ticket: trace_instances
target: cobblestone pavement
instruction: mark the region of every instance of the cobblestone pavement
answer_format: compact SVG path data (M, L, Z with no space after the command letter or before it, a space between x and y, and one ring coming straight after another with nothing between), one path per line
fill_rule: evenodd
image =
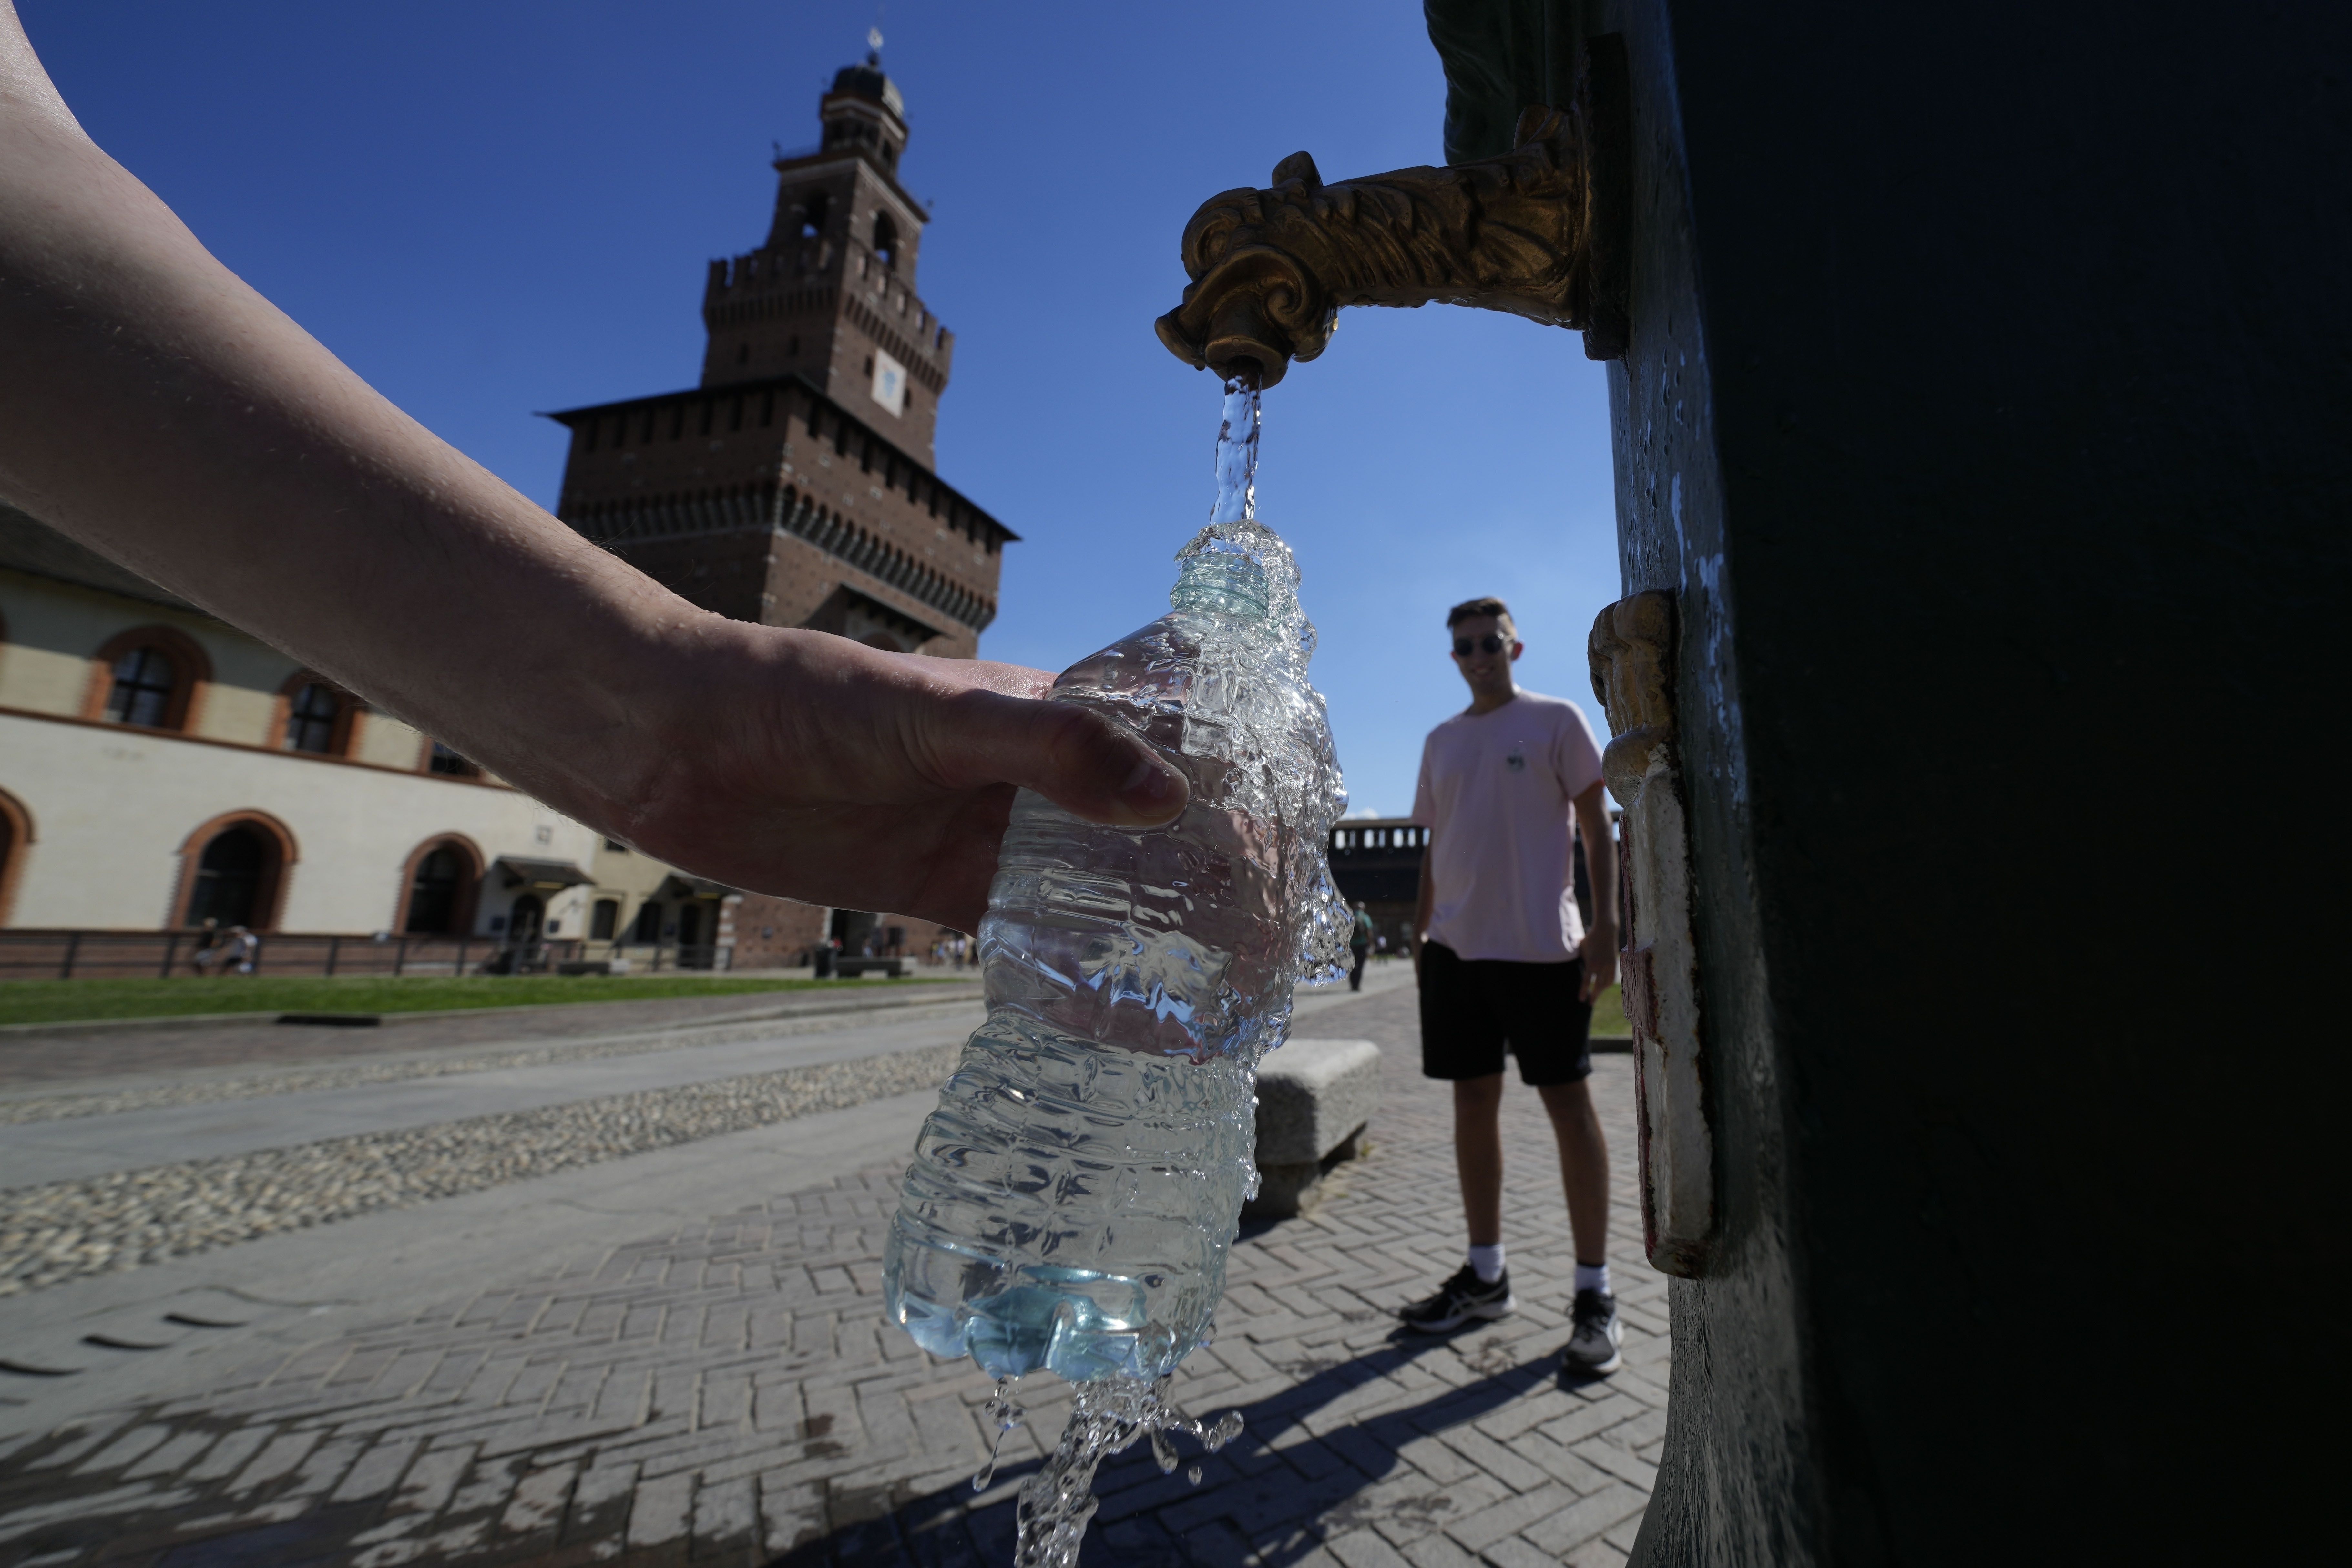
M878 1321L879 1253L904 1157L896 1154L825 1184L620 1247L570 1272L488 1283L431 1312L268 1353L190 1398L116 1411L0 1444L0 1564L173 1564L621 1563L994 1564L1009 1563L1013 1489L1054 1440L1067 1406L1046 1376L1024 1386L1030 1414L987 1493L972 1494L988 1384L965 1363L938 1363ZM1316 1214L1244 1234L1215 1341L1179 1372L1176 1393L1197 1415L1240 1408L1248 1428L1192 1486L1136 1450L1103 1467L1088 1563L1520 1568L1619 1563L1637 1529L1664 1431L1667 1370L1664 1281L1643 1267L1631 1188L1631 1061L1597 1058L1595 1081L1617 1177L1613 1262L1627 1327L1625 1368L1603 1380L1562 1377L1570 1257L1549 1138L1535 1094L1515 1085L1505 1108L1516 1317L1442 1341L1403 1335L1391 1314L1458 1264L1459 1226L1444 1089L1419 1078L1412 991L1403 988L1317 1012L1302 1034L1372 1037L1387 1053L1385 1095L1363 1160L1342 1168Z
M978 996L977 977L929 970L924 979L890 984L878 980L843 981L838 992L751 992L416 1015L390 1015L381 1026L359 1028L241 1021L175 1026L154 1023L102 1030L12 1028L0 1033L0 1089L151 1074L183 1076L192 1071L274 1064L328 1061L542 1039L564 1042L585 1035L644 1031L856 1002L901 1001L915 985L944 984L955 992Z

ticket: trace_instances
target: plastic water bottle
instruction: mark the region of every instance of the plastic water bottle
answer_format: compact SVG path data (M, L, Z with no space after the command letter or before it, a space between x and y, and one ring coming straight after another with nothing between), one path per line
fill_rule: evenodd
M1297 605L1296 563L1279 537L1247 517L1209 525L1183 549L1170 614L1064 672L1053 698L1087 705L1143 737L1186 773L1192 795L1183 814L1158 829L1123 829L1086 823L1027 791L1017 797L979 938L990 1016L972 1037L920 1136L885 1257L886 1312L935 1355L971 1358L999 1378L1045 1367L1070 1380L1164 1375L1209 1331L1242 1202L1254 1192L1255 1066L1286 1033L1297 983L1338 975L1349 920L1327 868L1328 830L1345 805L1323 701L1306 679L1315 635Z

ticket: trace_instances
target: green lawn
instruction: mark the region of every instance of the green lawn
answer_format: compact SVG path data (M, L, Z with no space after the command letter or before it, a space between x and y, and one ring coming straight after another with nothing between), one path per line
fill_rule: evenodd
M1590 1032L1594 1036L1630 1036L1630 1025L1623 1011L1621 987L1612 984L1595 1000Z
M819 987L925 984L926 978L831 982L782 978L741 977L525 975L445 977L184 977L141 979L24 980L0 983L0 1025L262 1011L392 1013L809 990Z

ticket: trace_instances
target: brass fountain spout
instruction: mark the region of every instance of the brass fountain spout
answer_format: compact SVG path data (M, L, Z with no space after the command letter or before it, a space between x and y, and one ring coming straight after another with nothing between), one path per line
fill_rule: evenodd
M1281 380L1291 360L1312 360L1326 348L1340 305L1419 306L1434 300L1502 310L1584 332L1588 357L1622 358L1627 341L1625 121L1620 75L1598 54L1569 110L1532 106L1521 113L1510 153L1443 168L1419 167L1327 185L1308 153L1296 153L1276 166L1269 190L1235 189L1211 198L1189 221L1181 244L1190 283L1179 307L1156 321L1160 340L1186 363L1268 386Z

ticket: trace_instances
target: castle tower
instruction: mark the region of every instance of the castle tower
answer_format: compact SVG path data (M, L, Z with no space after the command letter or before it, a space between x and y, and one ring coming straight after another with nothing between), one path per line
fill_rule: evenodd
M840 71L819 104L822 142L774 161L780 182L770 233L758 249L710 264L701 309L708 339L698 387L551 415L572 431L558 516L698 605L740 619L834 632L890 650L970 658L994 614L1003 546L1019 537L938 478L932 442L954 340L914 291L917 256L928 213L898 179L908 132L901 95L873 57Z
M779 184L773 226L761 248L711 266L702 310L709 339L702 376L705 387L797 373L845 404L865 397L864 410L903 448L930 465L938 403L948 380L953 339L916 294L917 258L928 212L898 182L897 170L908 136L900 93L870 55L866 64L843 68L819 103L823 139L817 147L775 159Z

